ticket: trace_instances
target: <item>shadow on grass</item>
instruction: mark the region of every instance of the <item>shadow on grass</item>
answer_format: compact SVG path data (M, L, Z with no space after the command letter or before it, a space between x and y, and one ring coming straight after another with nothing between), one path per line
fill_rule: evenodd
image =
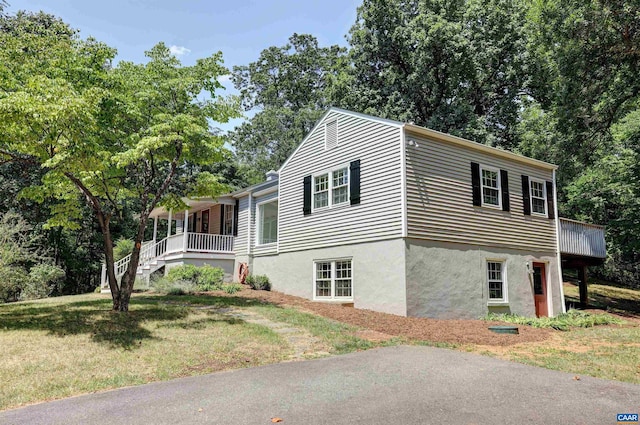
M588 293L588 300L589 304L588 308L608 310L620 315L630 317L640 317L640 302L632 299L616 296L612 294L607 295L600 293L600 290L590 286ZM565 301L567 305L567 308L574 308L579 309L580 305L580 301L579 296L572 296L565 293ZM622 288L626 290L630 288Z
M46 331L51 335L59 336L87 334L95 342L108 345L113 348L136 349L143 340L155 339L154 334L142 325L148 322L158 322L160 327L180 327L185 328L203 326L203 322L191 324L185 321L192 311L184 306L168 304L162 301L171 301L171 297L134 297L131 301L129 313L120 313L111 311L111 299L62 303L58 304L32 303L6 304L0 311L0 331L21 330ZM220 318L207 318L208 322L214 321L240 325L244 321L234 318ZM179 299L184 297L174 297Z

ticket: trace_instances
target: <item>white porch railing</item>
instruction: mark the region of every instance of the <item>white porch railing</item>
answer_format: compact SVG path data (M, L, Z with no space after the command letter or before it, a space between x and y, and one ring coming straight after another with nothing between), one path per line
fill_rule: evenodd
M157 242L150 241L144 242L141 249L138 267L144 267L161 259L168 254L182 252L221 253L233 253L234 240L234 236L193 233L172 235ZM116 278L122 277L128 268L131 258L131 253L125 257L115 262L114 266ZM107 284L106 267L104 263L102 267L101 284L103 287Z

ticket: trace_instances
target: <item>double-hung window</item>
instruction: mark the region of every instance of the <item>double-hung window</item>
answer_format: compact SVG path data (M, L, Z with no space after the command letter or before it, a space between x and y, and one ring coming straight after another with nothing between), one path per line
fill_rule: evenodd
M234 219L234 205L225 205L224 214L224 229L223 235L233 235Z
M500 179L500 172L496 169L486 168L482 167L481 172L482 206L494 206L499 207L501 206Z
M257 221L258 225L257 234L258 237L257 244L262 245L274 243L278 242L278 201L271 201L263 203L257 205L258 210Z
M540 180L530 179L530 191L531 213L547 216L546 206L547 208L547 196L546 191L545 182Z
M505 282L505 278L504 261L500 261L488 260L487 265L488 298L489 302L507 302L507 290Z
M313 209L319 209L349 202L349 168L345 166L326 173L320 174L315 176L313 182Z
M343 259L339 260L324 260L314 262L314 299L328 299L349 300L353 300L353 286L352 263L351 259Z

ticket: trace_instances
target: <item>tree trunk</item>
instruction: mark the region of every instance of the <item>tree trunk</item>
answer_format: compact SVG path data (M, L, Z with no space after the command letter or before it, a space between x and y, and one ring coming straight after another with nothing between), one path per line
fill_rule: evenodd
M134 247L131 254L131 258L127 269L122 277L120 287L119 302L117 310L114 299L114 310L125 312L128 311L130 299L135 282L140 257L140 253L146 227L147 215L143 214L140 218L138 229L134 242Z
M98 215L98 220L103 234L104 242L105 263L109 286L113 302L113 310L119 311L120 307L119 298L120 300L120 289L118 286L117 278L115 272L115 263L113 251L113 240L110 231L110 219L100 212Z

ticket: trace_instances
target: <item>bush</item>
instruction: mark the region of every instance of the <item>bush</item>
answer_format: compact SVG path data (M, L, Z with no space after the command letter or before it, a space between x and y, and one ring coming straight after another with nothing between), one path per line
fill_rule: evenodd
M186 281L190 281L196 283L199 272L197 266L186 264L170 268L167 274L166 278L176 281L181 280Z
M229 283L227 284L223 284L222 286L222 290L227 293L230 294L234 294L239 291L243 289L242 285L235 283Z
M117 261L125 257L130 254L133 250L134 246L134 241L132 240L121 237L116 242L113 249L114 261Z
M223 281L224 275L224 269L217 267L212 267L208 265L205 265L197 270L199 273L196 279L196 283L199 290L204 291L209 291L218 290L222 288Z
M170 278L167 276L159 279L153 282L153 287L154 291L165 294L170 295L179 295L192 294L197 292L197 288L195 284L191 281L179 280L175 280Z
M58 290L60 285L65 277L65 272L60 268L51 264L41 263L43 264L38 264L31 268L25 284L20 295L20 299L25 300L37 299L42 298L46 298L54 292Z
M266 275L249 275L246 280L246 282L252 289L257 290L264 290L268 291L271 289L271 285L269 279Z

